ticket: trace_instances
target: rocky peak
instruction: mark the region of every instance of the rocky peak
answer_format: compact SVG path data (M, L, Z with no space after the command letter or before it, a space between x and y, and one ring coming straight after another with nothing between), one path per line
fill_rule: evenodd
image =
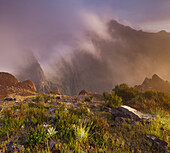
M167 81L165 81L162 79L156 74L154 74L151 79L150 79L146 77L143 82L142 85L135 86L136 88L142 91L151 90L156 90L166 92L170 92L170 83Z
M17 78L21 81L28 80L32 80L34 83L38 91L43 92L50 92L51 89L50 88L49 82L47 80L44 74L43 69L42 69L40 64L36 58L33 54L32 54L27 57L26 56L27 63L25 67L24 65L23 69L22 67L18 73L17 71Z

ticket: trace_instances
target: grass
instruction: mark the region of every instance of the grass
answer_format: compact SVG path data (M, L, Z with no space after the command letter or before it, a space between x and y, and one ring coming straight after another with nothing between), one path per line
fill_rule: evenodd
M134 152L163 152L153 145L153 144L146 136L146 134L153 135L169 143L170 127L170 113L166 103L160 103L149 96L150 99L141 99L141 97L136 97L126 103L127 104L143 112L157 115L156 119L149 123L139 122L135 122L129 118L128 123L124 122L119 124L113 119L111 114L102 110L103 103L99 102L96 108L90 108L91 102L83 102L79 103L75 106L71 100L75 100L77 98L65 97L56 104L52 102L56 100L50 95L37 95L37 97L32 97L31 101L27 102L22 101L18 103L12 102L2 102L0 106L4 108L0 113L0 125L3 125L0 129L0 151L4 153L6 144L12 141L17 145L19 144L24 146L24 148L21 152L27 151L28 152L35 153L39 152L50 153L50 141L55 140L53 151L82 153L89 152L95 153L97 152L101 153L105 152L109 153L118 152L123 152L127 153ZM49 108L57 107L55 111L49 114ZM65 105L64 100L70 101L71 106ZM39 102L44 99L44 103ZM35 102L31 102L33 98Z

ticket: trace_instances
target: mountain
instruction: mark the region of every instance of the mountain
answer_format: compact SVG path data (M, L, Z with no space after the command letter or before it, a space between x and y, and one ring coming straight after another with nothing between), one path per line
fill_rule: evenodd
M165 31L161 31L156 33L146 32L140 30L136 30L131 27L127 26L121 24L113 20L108 23L108 32L112 40L106 40L95 35L96 34L90 33L88 36L89 41L92 43L96 51L93 55L90 51L84 50L77 50L70 56L71 60L64 59L60 64L61 65L60 70L60 86L63 88L62 91L67 94L76 95L82 89L86 89L90 91L95 92L101 93L105 91L111 90L115 85L126 82L131 86L138 84L142 81L145 76L149 76L155 73L162 76L168 80L170 80L170 61L169 63L170 55L170 33Z
M20 95L24 96L33 95L36 93L36 88L34 84L31 80L27 80L23 82L19 82L16 78L16 77L11 74L4 72L0 72L0 98L3 98L12 94L16 95Z
M151 79L150 79L146 77L142 84L134 87L142 91L151 90L155 90L165 92L170 92L170 82L166 81L165 81L158 76L159 75L154 74Z
M37 89L37 91L44 92L50 92L51 90L52 83L48 82L42 69L41 66L38 61L33 54L32 54L25 57L27 62L24 66L20 68L19 72L17 72L17 78L21 81L28 80L32 80L34 83Z

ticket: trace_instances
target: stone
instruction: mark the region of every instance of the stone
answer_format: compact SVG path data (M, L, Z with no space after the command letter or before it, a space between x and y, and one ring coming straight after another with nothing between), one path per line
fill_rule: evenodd
M0 124L0 128L1 130L3 126L1 122Z
M57 109L57 107L53 107L49 109L48 112L49 113L51 113Z
M14 144L12 140L11 142L10 142L6 144L6 148L5 153L14 153L15 151L22 152L20 151L24 150L24 146L19 144Z
M54 147L56 143L56 140L50 139L49 144L49 145L51 151Z
M128 118L138 121L149 121L155 119L156 117L155 115L147 114L142 113L138 111L137 110L125 105L122 105L122 106L112 109L111 110L107 108L107 111L111 113L115 118L118 117Z
M152 141L153 144L158 148L164 152L166 152L166 148L168 144L168 143L154 136L148 135L146 135L147 138L151 141Z
M103 110L106 112L112 113L112 109L108 107L105 106Z

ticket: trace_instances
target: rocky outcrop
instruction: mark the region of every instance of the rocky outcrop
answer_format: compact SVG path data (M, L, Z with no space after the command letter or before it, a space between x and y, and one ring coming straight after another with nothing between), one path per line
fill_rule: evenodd
M60 95L61 95L60 91L58 90L54 90L50 92L51 94Z
M102 99L104 97L102 95L95 92L96 93L93 93L89 91L84 89L85 90L82 90L79 94L79 96L83 95L84 96L91 96L98 99Z
M165 92L170 92L170 82L166 81L165 81L158 76L159 75L154 74L151 79L150 79L146 77L142 84L134 87L142 91L151 90L155 90Z
M36 90L36 88L34 84L31 80L28 80L24 81L20 83L17 84L16 87L23 89L29 90L35 92Z
M12 86L18 84L18 81L15 76L12 75L6 72L0 72L0 87L7 86Z
M106 111L110 112L113 116L115 118L128 118L138 121L148 121L152 120L157 116L149 114L145 114L140 112L135 109L125 105L122 105L122 106L112 109L108 108L106 109L105 107L105 111Z
M92 93L87 90L83 89L84 90L80 91L79 95L91 95Z
M0 72L0 98L3 98L7 96L12 94L21 95L30 95L35 94L36 90L37 91L35 86L33 82L29 80L23 82L19 82L16 78L16 77L11 74L4 72Z

